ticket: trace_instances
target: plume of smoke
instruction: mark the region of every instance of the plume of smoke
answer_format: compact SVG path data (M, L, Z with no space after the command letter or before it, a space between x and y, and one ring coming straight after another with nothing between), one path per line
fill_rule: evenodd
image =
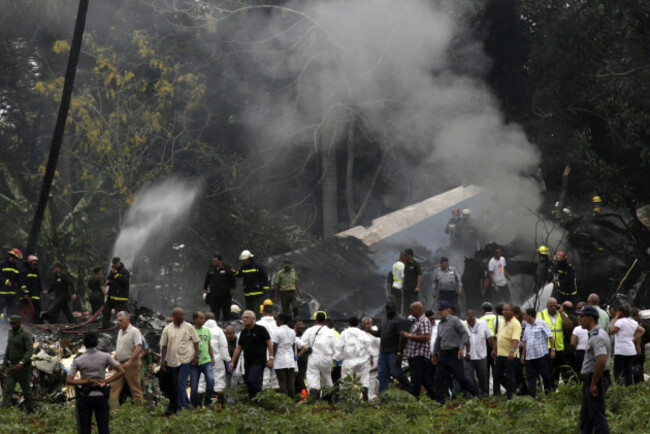
M450 14L433 6L431 1L357 0L353 2L336 0L289 4L288 8L300 10L299 18L291 18L291 14L268 14L250 36L255 64L263 63L265 67L255 71L278 80L293 80L293 85L273 94L261 88L257 92L265 99L248 111L245 124L264 145L283 147L312 142L315 147L327 142L345 140L346 123L354 121L364 126L396 163L407 164L400 154L403 149L421 155L420 162L403 167L415 179L429 172L434 164L439 169L438 179L482 185L493 199L492 213L508 220L503 236L509 238L518 233L530 236L534 218L526 208L536 210L540 203L540 192L532 176L539 161L539 154L518 125L506 124L496 101L481 77L489 63L477 44ZM435 185L420 185L429 195L435 193ZM247 91L254 84L246 80ZM280 53L274 58L270 53Z
M145 249L153 251L167 241L178 223L188 215L200 189L199 184L172 178L160 183L143 189L137 194L137 198L130 207L114 246L112 255L121 257L122 261L127 267L133 265L135 260Z

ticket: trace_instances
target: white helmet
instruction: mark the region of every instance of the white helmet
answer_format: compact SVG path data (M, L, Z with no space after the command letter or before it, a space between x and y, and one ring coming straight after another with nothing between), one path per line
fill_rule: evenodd
M234 305L231 305L231 312L234 313L239 313L241 312L241 308L236 304L232 304Z
M239 258L239 260L245 260L250 258L254 256L249 250L243 250L240 255Z
M463 209L462 214L465 215L471 215L471 210L467 208L465 209Z

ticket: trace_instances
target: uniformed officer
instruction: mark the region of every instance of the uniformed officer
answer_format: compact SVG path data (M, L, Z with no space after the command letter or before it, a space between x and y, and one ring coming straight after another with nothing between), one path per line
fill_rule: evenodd
M6 372L6 376L3 391L3 399L2 408L8 408L11 403L11 398L17 381L19 383L25 400L25 405L28 412L33 412L33 402L30 382L31 376L31 359L33 352L33 339L31 334L21 326L21 317L18 315L12 315L9 319L11 328L8 333L7 344L4 359L2 366L2 371Z
M22 252L18 249L13 249L8 252L8 256L6 260L0 264L0 314L5 311L5 318L9 317L17 312L18 293L20 278L20 267L18 261L23 258Z
M42 292L46 295L50 292L55 292L55 301L48 314L51 322L55 323L61 310L64 314L68 323L73 323L73 317L68 302L77 298L77 296L74 292L74 288L71 281L62 271L62 264L59 262L55 262L52 266L52 271L54 275L54 280L49 290Z
M440 266L434 270L433 279L433 298L437 297L439 302L444 301L448 302L453 307L456 312L459 312L459 307L458 298L462 292L461 276L455 267L449 266L449 261L447 257L444 256L440 258Z
M580 417L580 432L585 433L597 432L602 433L609 433L609 429L605 406L605 395L610 382L610 377L608 369L610 354L610 339L607 333L598 324L599 312L592 306L584 306L580 312L580 325L588 331L589 339L581 371L583 393Z
M27 259L27 265L20 274L20 279L21 289L23 292L23 297L29 299L33 307L33 323L37 324L41 322L41 299L42 283L38 267L38 258L34 255L29 255Z
M113 310L116 314L121 311L128 311L129 289L130 291L130 272L124 265L119 257L113 257L111 270L106 279L105 284L108 288L107 294L107 298L102 315L102 328L105 329L111 326L111 316Z
M258 319L260 318L259 307L262 303L265 293L269 292L269 287L268 276L263 266L253 259L253 254L248 250L243 250L239 257L242 263L241 267L236 272L235 276L242 279L245 298L246 309L254 311Z

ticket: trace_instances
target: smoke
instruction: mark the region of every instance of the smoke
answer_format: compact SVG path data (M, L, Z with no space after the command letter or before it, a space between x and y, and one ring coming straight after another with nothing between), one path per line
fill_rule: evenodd
M154 250L162 246L182 220L189 214L193 203L199 192L199 184L172 178L161 183L145 188L138 193L136 199L130 207L114 246L113 251L113 256L119 256L126 266L130 267L145 249Z
M251 90L255 83L248 75L241 85L248 93L260 95L260 102L247 111L244 123L263 146L288 147L309 144L314 147L345 142L349 123L355 122L378 150L389 155L390 163L418 183L424 198L438 192L435 179L444 185L470 183L482 186L490 197L492 214L505 221L499 241L506 243L519 232L531 238L534 220L528 209L536 210L542 200L533 175L540 159L539 151L528 141L520 126L505 123L498 104L482 78L489 64L479 45L451 14L438 8L429 1L361 0L352 1L291 2L286 8L298 10L300 14L288 12L266 14L255 30L248 29L250 65L255 73L288 85L275 93L263 88ZM417 155L416 163L404 154Z

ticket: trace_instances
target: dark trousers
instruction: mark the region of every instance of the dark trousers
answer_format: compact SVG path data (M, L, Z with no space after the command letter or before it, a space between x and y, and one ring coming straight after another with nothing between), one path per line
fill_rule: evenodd
M560 377L568 378L566 365L567 363L564 351L556 351L556 355L552 362L552 370L553 384L554 388L557 388L558 382Z
M89 297L89 302L91 306L91 315L97 312L104 304L104 298L102 294L101 298L97 296L93 296Z
M624 382L625 386L629 386L633 384L633 361L635 356L614 355L614 376L617 383L621 383L621 377L624 376Z
M297 290L290 291L280 291L280 296L282 308L282 312L288 315L293 315L293 319L299 317L299 306L298 299Z
M511 293L510 288L508 284L507 284L503 286L498 286L498 291L495 291L494 295L493 296L493 302L497 302L501 301L507 303L511 301Z
M402 295L403 297L402 304L403 302L403 311L402 313L405 318L410 315L410 305L415 302L419 301L419 293L412 290L413 291L404 291Z
M0 295L0 312L1 314L4 308L5 312L5 318L6 318L17 313L17 306L18 300L17 295Z
M50 310L48 315L52 323L56 323L58 320L59 312L63 312L67 322L72 324L73 318L72 314L68 305L68 300L55 300L54 304Z
M496 372L494 368L496 358L493 358L489 352L487 359L488 365L488 375L491 375L492 379L493 387L493 396L500 396L500 384L499 380L496 376Z
M102 395L100 396L93 396L79 397L77 401L77 425L79 434L90 434L92 430L92 415L95 414L95 417L99 434L107 434L110 432L109 423L109 397Z
M302 393L302 390L306 390L305 378L306 374L308 359L308 354L303 354L301 357L300 355L297 362L298 368L296 372L294 383L294 390L298 393Z
M42 323L41 318L41 305L40 300L31 299L31 302L33 307L34 315L32 321L33 324L38 324Z
M102 329L108 328L112 325L111 320L111 313L114 309L116 314L121 311L127 311L127 303L123 301L112 300L109 298L104 305L104 309L102 315Z
M409 366L411 371L411 382L412 386L411 390L411 394L418 398L419 398L422 386L424 386L429 397L433 399L434 395L434 385L427 374L431 367L431 360L427 357L421 356L417 356L408 359Z
M258 321L261 317L260 308L263 302L264 294L258 295L245 295L245 300L246 310L250 310L254 312Z
M550 370L551 368L551 360L549 355L546 355L540 358L527 360L525 362L527 382L528 382L528 395L535 398L536 394L537 378L541 376L546 394L552 392L552 378Z
M573 368L579 379L582 366L584 360L585 350L576 350L575 355L575 363Z
M2 408L9 408L11 404L11 398L14 391L16 383L20 384L21 389L25 400L25 406L28 411L33 411L33 402L32 391L30 383L31 375L32 371L31 366L25 366L19 371L15 371L14 364L7 368L3 391L3 399Z
M457 381L461 387L475 396L479 394L478 389L475 384L469 381L464 374L463 361L458 358L458 348L441 351L438 359L435 377L435 400L443 404L448 393L448 382L450 377Z
M162 392L169 402L168 404L167 413L172 414L177 412L177 393L176 382L174 381L173 368L166 367L166 370L161 370L156 374L159 380L159 385Z
M511 360L507 357L502 356L498 356L495 362L494 370L495 372L495 376L499 382L499 384L503 384L506 390L507 398L511 399L513 394L516 392L516 381L515 379L516 357Z
M438 295L438 302L442 301L446 301L451 304L454 308L456 312L459 312L458 294L457 291L440 291Z
M604 373L598 384L598 397L593 397L590 391L591 382L592 378L592 374L585 374L581 377L583 382L582 389L583 394L580 415L580 433L609 433L609 427L606 415L605 396L609 383L609 379Z
M262 391L263 381L263 376L265 365L261 363L257 364L253 363L254 364L247 364L245 367L244 380L247 387L248 394L250 399L254 398L258 393Z
M474 377L477 376L479 392L481 396L489 396L488 364L487 358L485 359L479 359L467 361L466 359L464 362L464 371L465 377L475 384L476 384Z
M216 320L219 321L222 315L224 321L228 321L231 319L231 315L232 296L230 295L221 296L217 297L212 293L210 306L212 313L214 313Z
M410 391L412 387L411 383L406 375L403 371L400 364L399 366L395 361L396 357L396 353L379 353L378 367L379 394L387 390L391 375L400 382L400 383L405 390Z
M285 369L275 369L279 385L279 392L288 396L293 399L295 395L295 387L294 383L295 379L295 370L291 368L287 368Z
M402 312L402 305L403 293L401 289L398 289L394 287L391 287L391 296L395 304L397 312Z

